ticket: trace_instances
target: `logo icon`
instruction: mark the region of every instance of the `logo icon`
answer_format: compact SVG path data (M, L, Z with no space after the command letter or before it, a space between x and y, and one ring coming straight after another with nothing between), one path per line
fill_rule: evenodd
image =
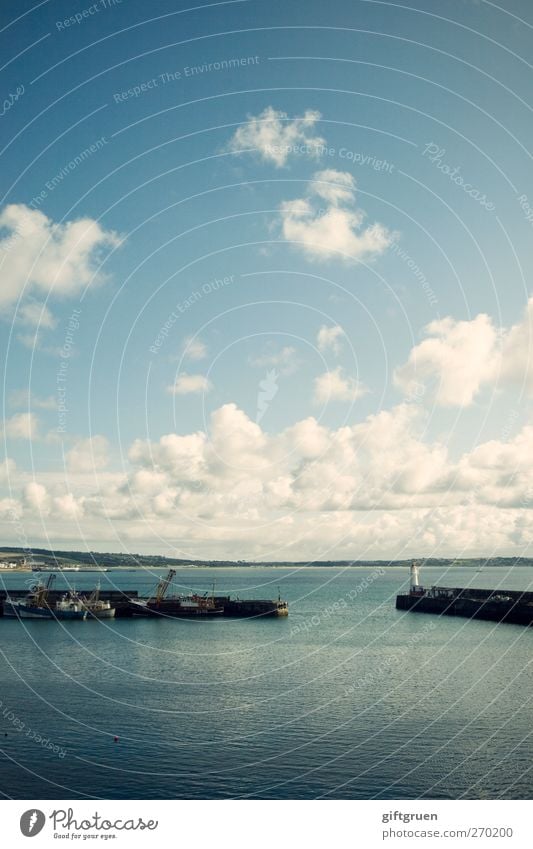
M22 814L20 821L20 828L23 835L27 837L33 837L40 833L45 824L46 820L45 814L41 811L37 809L31 809Z
M277 381L279 376L277 370L273 369L268 371L264 379L259 382L259 389L257 397L257 410L256 423L259 423L265 414L269 406L269 402L271 402L277 393L279 388Z

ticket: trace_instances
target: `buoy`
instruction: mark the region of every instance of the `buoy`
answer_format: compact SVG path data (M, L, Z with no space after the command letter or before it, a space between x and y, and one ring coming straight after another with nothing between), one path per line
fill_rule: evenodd
M114 736L114 741L116 744L119 740L119 737L118 736Z

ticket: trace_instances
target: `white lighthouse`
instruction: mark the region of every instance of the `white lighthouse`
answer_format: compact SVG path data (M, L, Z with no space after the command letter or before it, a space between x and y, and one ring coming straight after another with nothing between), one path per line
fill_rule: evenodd
M410 568L410 588L411 592L417 592L421 588L420 581L418 564L414 561L413 561Z

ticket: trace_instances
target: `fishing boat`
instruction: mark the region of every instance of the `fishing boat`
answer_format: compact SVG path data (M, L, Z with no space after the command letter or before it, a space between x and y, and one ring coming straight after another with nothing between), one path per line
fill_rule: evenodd
M166 577L161 579L155 591L155 595L145 599L130 599L130 610L135 615L163 615L175 617L206 616L223 615L224 608L217 603L213 595L201 595L197 594L168 596L166 594L176 572L171 568Z
M158 600L154 598L146 599L130 599L130 609L133 614L146 616L159 615L177 617L224 615L224 608L216 603L214 599L210 596L192 594L187 596L173 596Z
M87 611L89 618L105 619L114 618L115 616L115 609L109 601L102 600L100 597L100 582L98 582L94 591L90 596L80 598L80 601Z
M87 611L80 599L71 597L70 593L66 593L56 602L55 606L51 608L55 618L68 618L85 619L87 615Z
M84 620L87 616L87 611L78 599L71 598L69 594L65 594L53 605L48 604L48 596L55 579L55 575L51 573L46 584L35 584L23 600L7 598L4 603L4 617L24 619L70 619Z

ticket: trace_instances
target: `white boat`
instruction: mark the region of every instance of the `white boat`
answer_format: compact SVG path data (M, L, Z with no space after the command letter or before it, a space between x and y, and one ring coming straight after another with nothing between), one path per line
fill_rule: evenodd
M114 618L115 616L115 609L110 602L100 599L100 582L98 582L95 589L91 595L87 597L79 598L79 600L87 612L89 618L105 619ZM78 598L78 596L74 593L70 594Z
M57 618L76 618L85 619L87 615L87 611L81 600L71 596L72 594L68 593L63 595L52 610L56 617Z
M87 611L71 606L60 606L59 601L56 607L41 607L31 604L26 604L25 602L8 599L4 603L4 617L10 618L29 619L62 619L86 619L87 615Z
M105 619L114 618L115 616L115 609L110 602L98 599L96 602L85 602L84 605L87 611L89 618Z
M89 617L100 619L109 619L115 617L115 609L110 602L101 600L95 605L88 609L88 613Z
M48 604L48 594L55 579L55 575L50 575L46 585L41 583L34 586L23 600L7 598L3 605L4 617L24 619L62 619L75 619L84 620L87 616L87 611L79 601L65 594L54 605Z

